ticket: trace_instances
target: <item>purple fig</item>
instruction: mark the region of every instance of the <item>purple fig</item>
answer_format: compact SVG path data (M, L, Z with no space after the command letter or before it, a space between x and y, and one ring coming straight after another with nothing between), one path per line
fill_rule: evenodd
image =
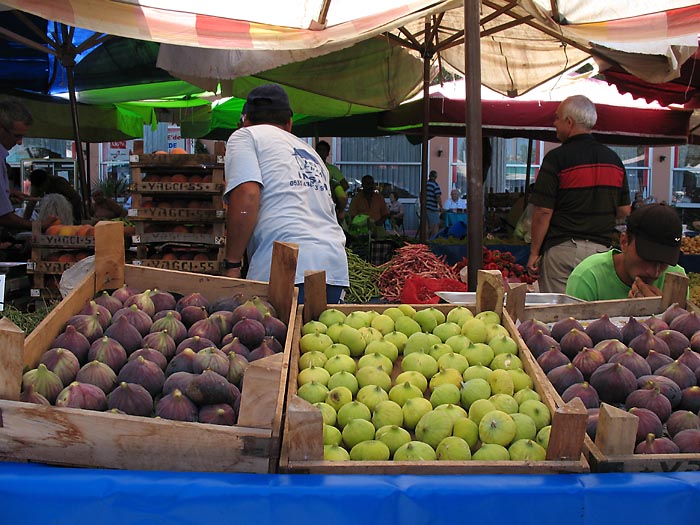
M226 376L229 366L229 360L225 353L215 347L208 347L197 352L193 360L193 373L197 374L209 369L223 376Z
M661 339L655 335L651 330L647 330L646 332L638 336L629 343L629 347L632 349L644 358L648 355L649 350L653 349L657 352L666 355L670 355L670 351L667 344Z
M658 388L662 394L668 398L671 404L672 408L676 408L680 403L682 396L682 391L678 385L673 380L663 376L654 375L638 377L638 388L651 389Z
M141 291L133 287L129 287L126 283L119 288L114 290L111 295L116 298L123 303L130 297L134 295L141 293Z
M101 325L104 330L110 324L112 317L112 313L105 307L99 304L93 300L88 303L79 313L85 315L97 315L97 318Z
M576 329L580 331L584 331L583 325L577 320L573 317L567 317L560 320L554 323L551 329L550 334L553 338L561 343L561 339L572 329Z
M645 408L653 412L658 416L662 423L666 421L671 414L672 408L669 399L661 393L659 388L651 389L639 389L630 393L625 401L625 409L629 410L630 408L635 407Z
M651 369L645 358L638 354L631 347L627 351L615 354L609 360L610 363L620 363L631 371L632 371L636 378L646 375L651 375Z
M97 295L94 300L99 305L103 306L113 315L115 312L123 307L123 303L117 298L112 296L106 291L103 291Z
M250 362L270 356L276 353L266 341L264 341L250 352L249 360Z
M587 381L595 370L606 362L605 358L601 351L594 349L585 347L572 359L572 364L581 371L585 380Z
M667 438L661 437L657 438L651 432L645 440L640 442L635 448L635 454L674 454L679 452L679 447L674 442Z
M591 385L596 389L602 402L606 402L612 404L619 403L623 403L629 394L637 389L637 381L633 373L628 369L618 363L606 363L598 368L591 376L590 381Z
M218 299L211 304L211 309L213 312L220 311L226 311L233 312L233 310L245 302L245 298L242 293L238 293L233 295Z
M233 313L229 311L214 311L209 317L217 326L222 336L226 334L230 333L233 326Z
M56 399L56 406L101 411L106 410L107 406L107 400L105 392L97 386L91 384L74 381L61 391Z
M679 408L683 410L687 410L696 413L700 412L700 386L692 386L682 390L682 396Z
M128 322L138 330L142 337L148 334L153 323L152 318L145 312L137 307L137 305L132 304L121 309L116 312L113 317L113 323L123 316L127 318Z
M151 394L141 385L132 383L122 382L107 396L109 410L115 408L127 414L141 416L150 416L153 412L153 400Z
M117 380L121 383L122 382L139 384L145 388L153 397L161 392L165 379L164 373L160 366L153 362L147 360L143 357L139 357L134 360L126 363L119 372Z
M611 356L617 353L626 351L628 347L620 340L612 339L608 339L598 342L594 347L594 349L599 350L603 355L607 362L609 361Z
M587 382L583 382L581 383L577 383L570 386L561 394L563 400L567 403L575 398L579 398L583 403L586 408L598 408L600 404L599 396L593 387Z
M177 345L175 353L177 354L186 348L190 348L196 352L205 348L216 346L214 342L206 338L197 335L190 337L188 337L181 342L181 343Z
M623 343L628 344L636 337L641 334L645 332L648 328L647 326L640 322L634 317L630 316L627 322L621 327L622 341Z
M235 324L231 332L235 338L236 336L247 348L256 348L262 341L265 335L265 329L261 322L253 319L243 319Z
M657 415L652 411L648 409L640 407L633 407L628 410L628 412L636 416L639 420L637 430L636 439L636 443L644 441L648 434L652 434L656 437L663 437L663 424Z
M104 334L105 335L119 342L128 355L138 349L143 347L143 338L139 330L130 323L129 322L126 316L121 316L108 327Z
M51 403L42 395L34 391L34 386L30 385L21 392L19 400L22 402L44 405L51 405Z
M133 361L139 357L143 357L145 359L154 363L160 367L164 371L167 366L168 361L165 356L159 351L155 349L151 348L142 348L137 350L129 356L128 361Z
M541 354L537 358L537 362L545 373L546 374L553 369L559 366L565 365L571 362L569 358L561 352L561 350L555 347L551 347L550 349Z
M216 321L209 317L197 321L190 326L187 333L188 337L192 337L196 335L211 340L215 346L219 346L222 335Z
M99 314L85 315L79 314L73 316L69 319L68 324L74 326L77 331L82 334L91 342L103 336L103 328L99 321Z
M173 357L168 364L165 372L166 376L182 371L192 373L193 371L193 361L196 354L192 349L187 348Z
M700 417L692 412L685 410L679 410L672 413L666 423L666 429L671 438L681 431L689 429L700 429Z
M660 367L665 365L674 361L674 359L669 356L659 353L652 349L651 349L647 355L646 360L649 365L653 374Z
M241 393L240 389L236 385L229 383L228 385L231 401L228 403L231 404L235 411L236 415L238 415L240 411Z
M242 380L246 369L249 363L245 356L232 352L227 355L229 365L226 377L229 382L239 387L242 385Z
M689 348L685 348L681 354L681 355L677 357L678 361L684 364L690 369L694 371L700 366L700 354L694 351Z
M94 385L102 390L106 394L112 391L117 385L117 377L114 370L104 363L96 360L87 363L80 369L75 379L81 383Z
M265 328L265 334L268 336L272 336L283 345L285 345L287 333L287 325L283 322L270 314L265 314L262 323Z
M123 301L124 307L128 307L133 306L147 314L151 319L155 312L155 306L150 296L150 290L147 290L139 294L133 295L125 301Z
M149 296L152 301L154 305L155 311L154 315L158 312L168 310L175 310L176 300L172 294L168 292L160 290L156 288L149 292Z
M689 313L687 310L679 306L678 303L673 303L662 313L661 318L667 325L670 325L673 320L677 317L684 314Z
M168 312L168 314L153 322L150 329L151 333L163 331L166 331L177 345L181 343L187 336L187 329L184 323L175 316L172 312Z
M189 381L197 375L187 372L176 372L167 377L164 383L163 388L163 396L171 393L176 389L184 392Z
M684 349L691 346L690 341L685 335L675 330L668 329L657 332L654 335L665 342L669 349L669 354L672 359L677 359L682 353Z
M553 347L560 349L560 343L550 336L545 334L542 330L539 330L526 340L526 344L535 358Z
M573 360L576 355L585 347L590 348L593 346L593 340L584 332L574 328L572 329L561 338L560 343L560 349L566 356Z
M22 377L22 389L25 390L32 386L35 392L42 395L52 404L55 402L57 396L64 387L59 376L50 370L43 364L39 364L37 368L25 372Z
M241 343L238 338L234 338L231 342L221 348L222 351L226 354L234 353L239 354L249 360L250 354L250 349Z
M678 447L681 453L700 453L700 430L694 429L687 429L679 432L674 436L673 441Z
M253 300L248 300L243 304L236 308L233 312L232 322L234 326L238 322L244 319L252 319L257 321L262 322L263 318L263 314L258 309L252 301Z
M599 417L599 409L597 408L587 409L588 415L588 419L586 428L586 432L590 438L590 439L595 440L597 430L597 426Z
M80 364L78 358L70 350L63 348L52 348L46 352L40 357L39 362L44 364L50 370L58 375L64 385L71 383L76 377L77 372L80 368Z
M194 292L184 296L179 299L176 304L176 311L182 312L183 308L190 306L196 306L205 308L205 310L209 311L210 303L204 296L198 292Z
M104 363L117 373L127 361L127 352L119 342L107 336L103 337L93 342L88 353L88 361L92 361L96 360Z
M168 362L175 354L176 345L175 342L166 330L157 332L152 332L143 337L142 344L142 348L151 348L160 352Z
M184 395L180 389L175 389L170 393L162 397L156 405L155 410L156 416L166 419L173 420L191 422L197 422L198 410L195 404Z
M193 402L199 406L222 403L227 403L231 401L231 396L227 380L222 376L210 370L206 370L200 374L196 376L188 383L185 393Z
M162 310L155 313L153 317L154 322L170 314L178 320L180 321L182 320L181 315L178 311L172 309L170 310Z
M607 314L603 314L599 319L592 321L585 329L585 333L592 339L592 344L587 346L592 346L603 340L610 339L617 339L622 340L623 338L620 328L611 321L610 320Z
M255 306L264 317L265 314L269 314L274 317L278 317L276 310L272 304L268 301L258 296L253 296L252 301Z
M233 407L228 404L222 403L218 404L201 406L198 417L201 423L232 426L235 424L236 416Z
M670 329L678 331L690 339L694 333L700 330L700 316L695 312L689 312L675 317L669 325Z
M652 331L655 334L660 331L669 329L668 324L661 318L653 315L643 321L643 324L647 325Z
M656 375L660 375L671 379L682 389L697 385L697 380L693 371L684 364L677 360L672 363L663 366L656 371Z
M284 349L281 343L277 339L272 336L265 336L263 339L263 343L265 343L276 353L281 353Z
M583 374L571 363L570 364L557 367L550 371L547 375L547 377L555 388L557 392L562 393L570 386L577 383L582 383L584 380Z
M233 339L233 335L229 332L223 336L220 344L222 347L231 343Z
M185 327L188 329L196 322L208 318L208 313L205 307L201 306L187 306L180 310L181 320Z
M535 319L527 319L518 325L518 331L523 340L527 342L530 337L540 331L545 335L552 336L549 327L544 323Z
M79 333L75 327L71 325L67 325L63 333L60 334L51 344L51 348L65 348L72 352L78 359L81 364L87 360L87 356L91 343L83 334Z

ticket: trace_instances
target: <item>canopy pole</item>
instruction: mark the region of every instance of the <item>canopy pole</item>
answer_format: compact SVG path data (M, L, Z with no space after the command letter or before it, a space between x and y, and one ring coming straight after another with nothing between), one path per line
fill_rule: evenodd
M468 266L468 290L476 291L478 270L483 266L483 248L484 216L482 148L481 80L480 45L480 0L464 0L465 58L465 112L467 184L467 205L469 213L467 242Z
M532 156L534 139L530 138L528 140L527 160L526 167L525 185L524 192L524 204L526 207L528 202L530 191L530 182L531 178L530 175L532 167Z
M420 208L419 239L421 243L426 243L428 236L428 226L426 202L427 194L428 168L428 150L429 136L430 114L430 95L429 91L430 83L430 43L427 38L430 33L430 25L429 18L426 17L425 30L426 39L424 44L423 57L423 112L422 135L421 165L420 204Z
M72 120L78 165L78 170L80 185L80 189L83 200L82 210L85 218L88 218L89 203L90 197L87 179L85 169L85 158L83 150L83 144L80 135L77 102L75 91L74 72L74 64L68 65L64 64L66 71L67 77Z

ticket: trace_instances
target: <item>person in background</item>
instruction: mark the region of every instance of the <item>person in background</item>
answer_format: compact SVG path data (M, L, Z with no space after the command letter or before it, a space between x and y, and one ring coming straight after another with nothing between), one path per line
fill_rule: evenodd
M460 194L458 188L453 188L450 194L450 198L446 200L443 206L443 209L445 212L462 213L466 212L466 199L460 198Z
M403 205L398 199L396 192L390 192L389 197L389 202L388 207L390 215L389 220L392 228L396 231L403 230L404 214Z
M634 198L634 199L631 204L631 211L633 211L637 208L643 205L644 205L644 200L642 195L640 192L636 192Z
M29 178L31 182L31 187L30 196L36 199L30 201L25 209L24 216L25 219L31 219L37 200L49 194L60 194L71 204L74 224L80 224L82 220L82 198L69 182L65 178L55 175L49 174L45 169L35 169L30 173Z
M96 189L92 192L93 210L93 218L99 220L107 220L111 219L122 218L127 215L127 211L118 203L113 199L106 197L101 189Z
M30 128L33 122L32 116L28 109L19 101L12 99L0 100L0 227L16 230L31 230L32 226L31 221L15 214L15 206L30 198L28 194L11 189L9 167L6 161L10 150L16 145L21 145L23 138Z
M361 191L356 193L350 204L349 211L349 215L353 218L359 215L367 215L376 226L383 226L385 221L390 215L389 209L383 197L376 189L375 181L371 175L364 175L361 181L362 184Z
M322 139L316 145L316 150L326 166L329 172L331 183L331 194L336 207L336 215L339 222L343 221L348 200L347 193L349 186L340 169L334 165L327 162L327 159L330 153L330 144Z
M224 198L228 203L226 222L228 233L225 249L224 274L230 277L241 277L244 254L249 260L246 278L269 282L274 240L297 244L299 249L295 283L299 288L299 302L303 302L305 271L325 270L327 299L328 304L341 302L344 290L349 284L347 256L345 250L345 235L335 216L335 208L331 195L329 175L325 164L312 147L292 134L292 112L286 92L278 84L265 84L255 88L248 94L242 126L231 135L226 144Z
M431 238L436 236L439 230L440 224L440 215L442 211L441 198L442 194L441 189L437 181L437 172L432 169L429 173L428 181L426 185L426 205L428 232L428 237Z
M661 296L666 273L673 272L685 275L685 270L678 264L682 233L682 224L675 209L665 204L649 204L635 209L628 218L627 231L621 234L621 250L612 250L589 256L576 266L567 282L566 294L588 301L619 299L641 297Z
M548 153L544 158L529 200L534 207L531 230L531 243L527 269L530 276L538 278L540 292L565 293L567 279L575 266L591 254L609 251L617 221L622 221L630 212L630 197L625 167L615 152L596 141L591 133L597 119L596 106L585 96L577 95L565 99L556 110L554 124L558 138L563 144Z

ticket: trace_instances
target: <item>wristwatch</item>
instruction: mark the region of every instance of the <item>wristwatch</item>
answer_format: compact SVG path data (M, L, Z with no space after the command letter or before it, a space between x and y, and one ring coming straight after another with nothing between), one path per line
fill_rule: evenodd
M223 260L223 265L224 269L237 269L242 267L242 261L233 262L226 259Z

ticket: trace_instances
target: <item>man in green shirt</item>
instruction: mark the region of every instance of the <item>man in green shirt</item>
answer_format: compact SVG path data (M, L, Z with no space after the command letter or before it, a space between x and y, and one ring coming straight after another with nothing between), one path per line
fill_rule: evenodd
M613 250L589 256L576 266L567 281L566 294L588 301L660 296L666 274L671 271L685 275L684 269L677 264L680 252L682 229L681 221L674 209L664 204L651 204L636 208L629 217L626 232L622 233L620 241L621 251Z
M329 172L330 177L332 198L336 206L336 215L339 222L343 221L348 199L347 194L347 190L349 186L345 178L339 168L334 165L327 162L327 159L330 153L330 144L322 139L316 145L316 151L324 162Z

